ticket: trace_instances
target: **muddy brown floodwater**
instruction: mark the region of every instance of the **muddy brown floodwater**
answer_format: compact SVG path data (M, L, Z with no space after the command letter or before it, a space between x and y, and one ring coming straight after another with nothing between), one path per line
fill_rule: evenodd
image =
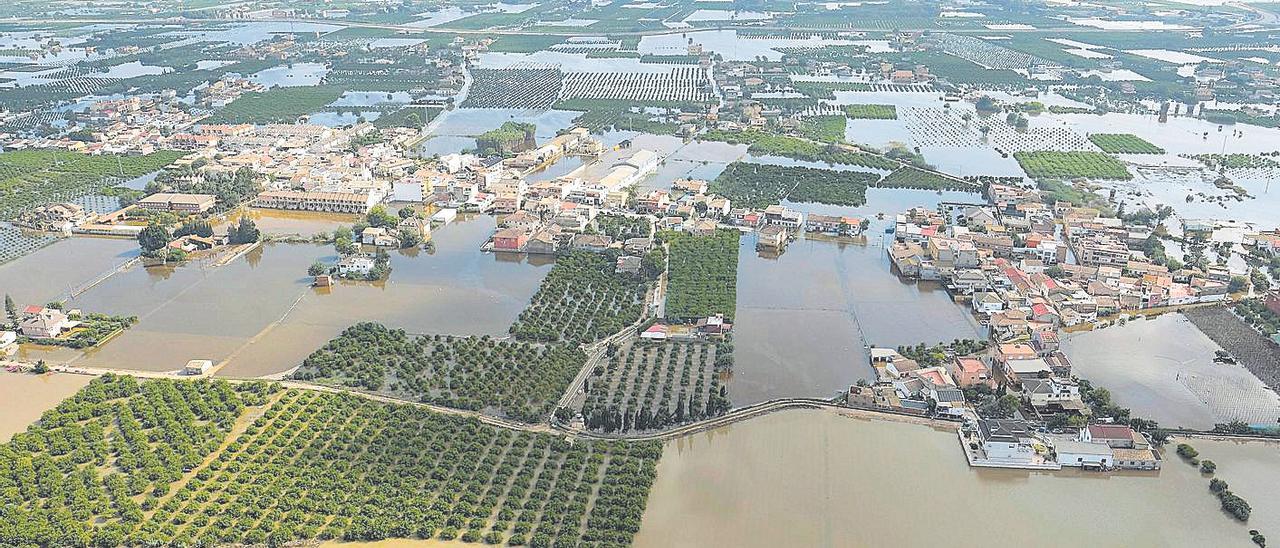
M68 303L83 310L139 317L138 324L102 346L84 353L64 350L26 349L26 359L42 359L79 366L169 371L178 369L189 359L227 360L219 375L243 377L277 374L297 366L306 356L347 327L361 321L377 321L416 333L506 335L507 328L527 303L550 267L548 262L479 252L479 247L494 230L492 217L481 217L439 228L434 235L435 253L418 250L391 251L392 274L387 282L343 282L329 289L312 289L306 269L314 260L337 261L332 246L305 244L266 244L221 267L197 260L177 267L131 268L106 280ZM315 223L332 223L327 217Z
M83 375L57 374L38 375L0 371L0 443L8 442L14 434L24 431L46 411L88 384L93 377Z
M872 379L866 345L891 346L946 342L956 339L980 338L981 327L963 304L956 304L937 282L913 282L894 275L883 245L893 236L883 233L884 222L874 223L861 243L797 239L780 256L764 257L755 250L756 235L744 235L740 242L736 310L734 326L735 364L727 387L733 404L740 406L780 397L808 396L827 397L861 379Z
M1008 546L1175 547L1252 546L1247 530L1280 531L1280 444L1194 441L1202 456L1219 462L1219 475L1253 505L1253 516L1246 526L1221 513L1218 502L1207 490L1208 479L1183 462L1167 461L1161 473L1112 474L969 469L954 434L919 425L855 418L824 410L794 410L774 414L667 442L635 545L641 548L728 546L739 548L925 546L973 547Z

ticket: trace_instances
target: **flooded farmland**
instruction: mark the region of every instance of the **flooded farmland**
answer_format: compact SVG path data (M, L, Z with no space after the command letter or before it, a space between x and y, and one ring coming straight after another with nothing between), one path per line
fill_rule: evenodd
M1129 322L1125 325L1069 335L1062 342L1063 350L1072 361L1075 374L1109 390L1118 404L1131 408L1134 416L1151 418L1166 426L1211 429L1214 424L1239 420L1255 424L1275 424L1280 415L1280 398L1243 366L1214 363L1214 352L1221 348L1180 314L1165 314L1154 319Z
M435 253L413 250L391 252L391 278L383 283L343 282L330 289L313 289L305 270L314 260L336 261L332 247L308 244L267 244L224 266L216 267L198 260L178 267L131 268L110 278L69 302L69 306L119 315L136 315L140 323L104 345L83 354L65 349L34 351L28 358L67 362L80 366L175 371L188 359L228 360L220 375L257 376L282 372L293 367L320 345L354 323L374 320L413 332L505 335L508 326L527 303L547 270L547 264L477 252L495 226L492 217L482 217L440 228L434 236ZM304 223L336 221L324 219Z
M44 304L72 291L91 281L98 276L138 256L139 250L136 241L129 239L77 237L59 241L13 261L0 265L0 292L7 293L19 304Z
M1280 465L1280 444L1191 441L1204 456L1219 462L1219 475L1252 504L1254 512L1248 525L1235 522L1220 511L1218 501L1207 491L1207 479L1183 463L1168 460L1160 473L1109 474L970 469L961 454L955 434L926 426L845 416L833 411L800 410L783 412L667 442L636 543L637 547L732 546L743 548L789 546L841 547L862 546L1086 546L1109 547L1154 546L1252 546L1247 529L1280 529L1280 498L1275 467ZM953 509L969 508L992 519L943 519L937 505ZM922 528L921 519L931 512L946 523Z
M13 373L0 371L0 443L8 442L13 435L24 431L46 411L88 384L92 377L82 375L56 374L37 375L24 373Z
M829 396L861 379L873 378L866 347L948 342L957 338L980 338L980 327L964 305L953 303L946 291L936 283L906 281L893 273L884 247L892 236L883 232L893 222L873 220L865 238L857 243L807 239L793 241L780 256L762 256L755 249L755 235L744 235L740 244L734 345L735 366L729 385L729 396L737 406L788 396ZM812 204L788 204L809 212L861 215L874 219L874 212L921 205L934 208L941 199L961 201L971 194L873 189L868 192L868 204L858 208L831 207Z

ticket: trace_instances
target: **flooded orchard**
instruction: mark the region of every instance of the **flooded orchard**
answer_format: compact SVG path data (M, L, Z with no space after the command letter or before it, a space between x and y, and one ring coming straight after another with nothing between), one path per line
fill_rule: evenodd
M1280 398L1256 377L1242 366L1214 362L1215 352L1222 349L1180 314L1173 313L1146 320L1137 320L1095 331L1072 334L1063 339L1062 348L1073 364L1075 374L1109 390L1118 404L1132 409L1134 416L1153 419L1165 426L1210 429L1216 424L1239 420L1249 423L1274 425L1280 416Z
M1192 441L1203 456L1219 462L1219 475L1251 503L1255 512L1247 526L1228 518L1207 488L1208 479L1172 456L1159 473L1091 473L969 469L954 433L922 425L857 418L836 411L798 410L781 412L667 442L635 545L639 547L734 546L742 548L788 546L1044 546L1128 547L1133 546L1252 546L1247 529L1280 529L1280 493L1274 468L1280 465L1280 444ZM962 519L960 515L982 515L986 519ZM937 526L921 527L922 518Z

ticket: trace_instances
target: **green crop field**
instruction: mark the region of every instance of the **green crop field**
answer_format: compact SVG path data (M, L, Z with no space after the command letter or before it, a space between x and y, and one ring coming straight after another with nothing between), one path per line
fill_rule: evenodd
M1110 155L1099 152L1084 152L1037 151L1033 152L1016 152L1014 156L1024 171L1033 178L1081 178L1127 180L1132 178L1124 164Z
M1133 134L1091 134L1088 139L1105 152L1115 154L1163 154L1165 150Z

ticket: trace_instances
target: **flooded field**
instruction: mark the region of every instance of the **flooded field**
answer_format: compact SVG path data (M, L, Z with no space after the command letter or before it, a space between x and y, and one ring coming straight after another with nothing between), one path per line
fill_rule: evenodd
M1096 331L1073 334L1063 338L1063 350L1072 361L1075 374L1109 390L1118 404L1131 408L1134 416L1151 418L1166 426L1211 429L1214 424L1240 420L1250 423L1275 424L1280 415L1280 398L1243 366L1213 363L1214 352L1221 348L1180 314L1166 314L1154 319L1137 321Z
M8 442L13 435L24 431L45 412L89 383L92 377L82 375L56 374L37 375L22 373L12 373L0 371L0 443Z
M1247 529L1276 530L1280 525L1280 498L1275 467L1280 465L1280 444L1194 441L1201 453L1219 462L1219 475L1253 505L1253 516L1247 526L1225 517L1206 487L1208 481L1188 465L1168 460L1160 473L1108 474L969 469L954 434L924 426L850 417L829 411L801 410L779 413L667 442L636 543L636 547L731 546L743 548L789 546L841 547L862 546L1068 546L1128 547L1135 546L1251 546ZM958 512L985 515L990 519L967 519L930 505L941 505ZM935 524L922 526L922 518Z
M792 242L780 256L762 256L755 249L755 235L745 235L740 242L737 309L735 319L735 364L729 387L730 399L738 406L785 396L829 396L862 378L873 378L865 347L933 343L980 336L979 326L964 306L953 303L945 290L935 283L906 281L893 274L884 246L889 235L882 233L889 221L873 221L864 242L854 243L802 239ZM944 197L931 192L880 190L869 193L869 204L860 208L836 208L810 204L790 204L798 208L821 213L838 213L871 217L873 211L916 205L935 206L940 198L962 199L973 195L948 192Z
M173 268L132 268L107 280L69 303L72 307L140 317L136 326L99 348L82 354L62 350L30 356L55 361L70 361L73 365L165 371L178 369L188 359L228 360L220 375L255 376L278 373L296 366L306 355L350 325L362 321L378 321L413 332L505 335L508 326L534 293L547 268L523 260L480 253L478 249L495 227L493 218L483 217L438 229L434 255L421 250L393 251L391 279L383 283L344 282L330 289L312 289L305 269L316 260L336 261L332 247L307 244L268 244L223 267L196 262Z
M56 242L18 259L0 265L0 292L7 293L21 306L27 304L44 304L72 291L91 281L98 276L138 256L139 250L136 240L86 237L75 237Z

